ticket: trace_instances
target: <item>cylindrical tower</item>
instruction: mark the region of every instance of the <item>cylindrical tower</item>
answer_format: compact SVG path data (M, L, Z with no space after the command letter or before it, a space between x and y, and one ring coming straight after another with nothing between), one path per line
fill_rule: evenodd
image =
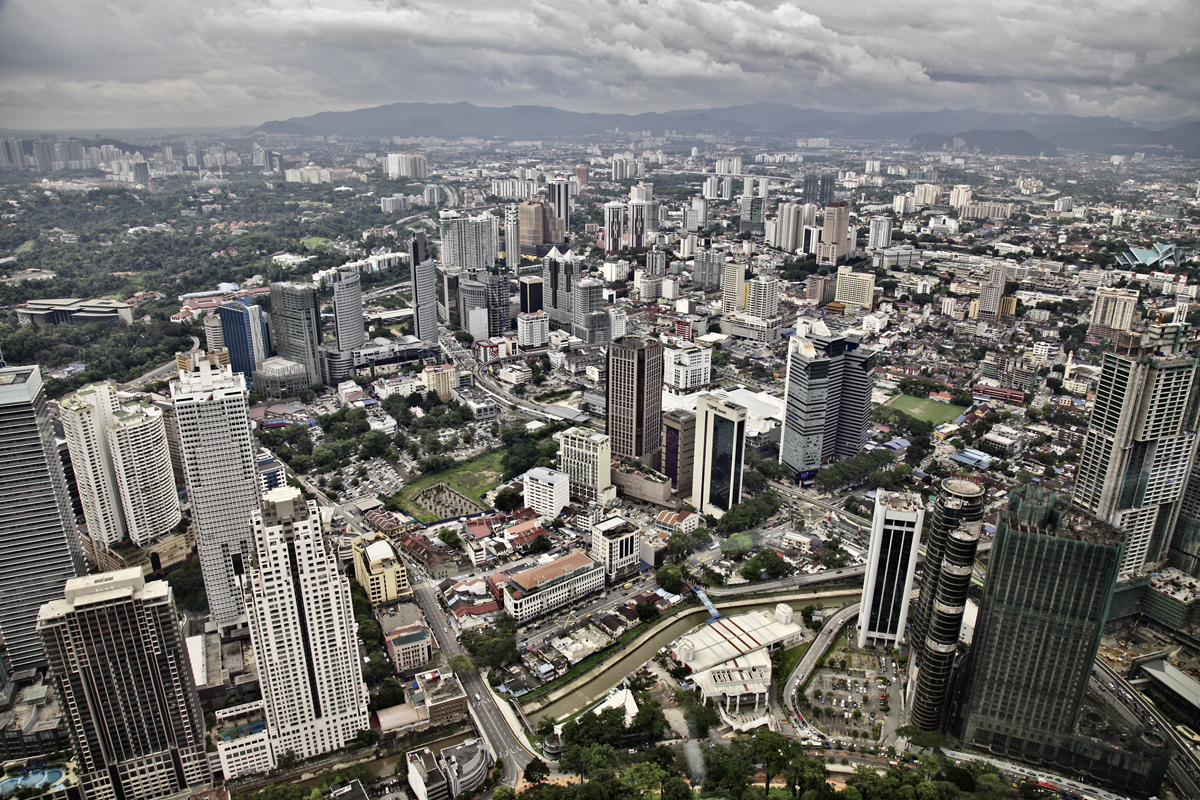
M911 722L924 730L935 730L940 727L981 529L985 495L984 488L967 480L951 478L943 481L931 518L931 531L927 544L924 574L915 618L910 659L915 670Z

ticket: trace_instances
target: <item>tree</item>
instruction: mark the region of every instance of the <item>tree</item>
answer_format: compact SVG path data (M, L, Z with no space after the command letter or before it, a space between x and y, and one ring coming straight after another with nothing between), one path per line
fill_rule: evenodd
M521 494L512 489L505 489L497 494L495 504L496 509L503 512L511 512L524 507L524 500Z
M659 610L653 603L645 602L640 602L635 605L635 610L640 621L646 623L654 621L660 614Z
M457 654L451 658L450 663L452 671L456 674L462 674L474 671L474 665L468 656L461 654Z
M661 800L693 800L694 796L692 788L684 781L678 777L667 777L662 784Z
M543 715L539 720L536 730L539 736L547 736L553 732L555 724L554 719L547 715Z
M517 795L516 794L515 789L506 785L502 785L495 788L493 795L493 800L516 800Z
M524 771L523 776L526 781L532 784L538 784L546 780L550 774L550 768L548 764L539 758L535 757L529 762Z
M678 594L683 590L682 571L678 566L670 564L665 564L656 571L656 579L659 586L668 592L674 594Z

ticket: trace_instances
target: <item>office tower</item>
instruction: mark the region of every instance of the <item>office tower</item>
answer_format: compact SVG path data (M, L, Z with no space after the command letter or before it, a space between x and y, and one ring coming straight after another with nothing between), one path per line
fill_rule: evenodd
M419 231L414 234L411 244L412 259L411 274L412 285L414 336L430 348L437 348L439 338L437 318L438 284L438 270L434 261L429 258L425 232ZM450 316L451 291L449 270L447 271L443 291L447 305L447 316ZM457 288L458 280L455 272L454 282Z
M247 532L252 532L253 558L238 559L238 573L260 676L267 731L274 754L290 753L302 760L336 750L354 741L358 731L369 729L368 692L363 681L349 583L339 567L337 556L323 535L317 502L304 502L299 489L284 486L268 492L248 517Z
M461 268L439 264L435 264L435 288L437 299L437 320L448 325L459 325L461 321L459 311L460 300L459 295L459 284L463 277L463 272Z
M40 369L36 366L0 367L0 580L4 588L4 602L0 604L0 635L12 672L46 663L43 650L35 625L39 607L60 595L65 581L84 572L83 555L63 469L47 407Z
M813 174L805 175L803 186L803 199L805 204L825 205L831 202L834 194L835 176L831 174Z
M805 204L786 202L779 205L778 209L773 246L790 253L794 253L803 246L803 232L806 227L815 225L817 206L812 204Z
M662 289L663 277L649 274L645 268L639 268L634 271L633 288L639 300L645 302L655 300L662 296Z
M762 236L765 232L764 198L746 193L739 200L739 232L744 233L749 233L754 236Z
M661 442L663 356L660 341L649 337L636 335L628 335L611 341L609 346L606 391L607 432L611 439L613 457L634 457L653 468L658 467Z
M145 582L141 566L67 580L58 597L42 606L36 628L67 712L81 790L86 798L149 800L198 790L212 782L205 746L204 720L194 682L192 669L171 588L166 581Z
M192 353L180 354L181 366L177 379L171 382L170 389L177 422L202 573L212 618L223 625L235 621L243 610L232 567L232 556L248 557L251 547L248 521L258 506L258 481L253 440L247 408L247 391L242 377L220 363L215 354Z
M304 366L311 386L322 383L318 348L321 340L319 299L316 286L310 283L280 282L270 284L272 335L277 354L289 360Z
M691 225L690 223L687 230L696 230L707 228L709 223L708 214L708 204L705 197L697 197L692 199L691 204Z
M691 504L698 512L719 518L735 504L741 502L746 420L746 408L718 395L704 394L697 399Z
M1112 338L1120 331L1129 332L1134 320L1139 299L1138 290L1100 287L1096 291L1089 323L1088 334L1103 338Z
M570 487L570 479L567 473L542 467L535 467L525 472L523 480L523 497L524 505L535 512L538 516L551 519L556 518L569 503Z
M811 255L817 255L818 248L822 241L823 227L812 225L804 228L802 232L802 238L801 251L806 254Z
M721 195L720 187L721 183L721 179L716 176L709 176L705 181L702 187L702 197L707 200L720 199Z
M680 498L691 497L693 489L693 474L695 455L696 429L696 414L685 409L675 409L663 414L663 444L661 458L662 472L671 479L673 489Z
M220 320L222 347L228 351L231 365L234 371L244 376L248 389L253 390L252 373L259 368L266 357L266 325L262 312L262 307L257 305L245 305L239 302L229 301L218 306L217 313ZM209 345L208 350L220 348Z
M609 318L609 330L608 335L610 340L616 338L626 335L628 313L624 309L613 307L609 307L604 310Z
M222 324L219 313L210 313L205 315L202 323L205 336L205 349L209 350L220 349L224 347Z
M618 201L610 201L604 205L604 224L603 247L605 253L618 253L623 249L625 238L625 205Z
M666 273L667 263L666 252L659 250L656 245L653 249L646 253L646 259L645 261L647 273L654 276L664 276Z
M505 206L504 236L505 240L505 266L515 273L519 270L521 260L520 215L519 207L515 204L510 204Z
M971 650L970 682L965 695L964 739L978 746L1018 757L1041 754L1050 736L1070 734L1078 724L1118 574L1125 537L1122 532L1071 505L1064 499L1035 483L1014 488L998 521Z
M352 267L339 269L333 276L333 292L334 324L338 351L348 351L363 347L366 341L365 324L362 299L361 280L358 270Z
M693 275L693 283L698 287L705 290L713 290L721 288L723 274L726 257L723 252L709 249L700 249L695 254L695 263Z
M746 311L749 315L762 319L771 319L779 316L779 307L780 291L779 282L776 278L759 275L746 283Z
M106 545L117 544L126 538L126 527L108 440L108 428L120 404L109 384L98 383L86 387L63 398L60 402L60 417L69 452L89 537Z
M484 288L486 303L488 326L488 337L499 336L510 328L510 297L508 280L503 276L492 273L479 274L477 280Z
M570 230L570 206L571 200L570 183L564 178L554 178L547 183L548 197L560 230L565 233Z
M487 290L481 282L473 280L462 280L459 286L459 294L460 306L459 314L463 329L472 336L475 341L485 340L491 337L489 321Z
M972 186L964 184L962 185L957 185L951 190L948 202L950 206L957 209L961 208L971 202L972 198Z
M1159 564L1166 557L1171 533L1175 530L1184 488L1196 451L1197 379L1197 343L1184 323L1151 324L1146 332L1118 332L1103 356L1100 382L1077 470L1075 502L1098 517L1123 530L1128 537L1119 574L1123 579L1147 565Z
M813 300L818 307L823 306L836 298L837 276L823 275L810 275L806 283L806 299Z
M543 309L532 313L519 313L517 321L517 328L518 346L523 349L541 348L546 347L549 341L549 316Z
M520 308L520 313L534 313L543 309L543 293L544 279L536 276L523 276L518 281Z
M586 187L589 183L589 167L586 165L577 165L575 168L575 176L581 186Z
M745 264L730 258L724 262L721 281L722 301L722 314L728 314L735 313L738 309L744 307L745 297Z
M880 250L885 249L891 246L891 218L884 216L875 216L870 219L867 249L872 250Z
M489 213L472 216L462 216L455 212L442 212L440 229L441 243L440 259L443 264L461 267L468 271L494 269L499 253L499 218Z
M604 282L595 278L585 278L578 283L573 294L573 315L572 333L589 346L606 344L609 340L609 316L603 309L603 298Z
M609 436L582 428L574 427L562 432L559 437L558 465L569 477L570 497L585 503L604 499L611 485L611 440Z
M785 417L780 449L780 461L792 469L801 480L810 480L822 464L854 457L865 445L870 421L871 397L874 385L874 352L862 349L857 340L844 336L833 336L822 322L815 320L808 335L797 334L789 343Z
M926 546L925 567L913 621L910 666L916 674L910 684L913 695L910 721L924 731L938 730L945 719L952 672L980 536L986 494L982 486L960 478L946 478L942 483L933 508L930 533Z
M841 264L854 249L850 240L849 217L849 204L844 201L828 203L825 208L821 242L817 247L817 264L830 265Z
M545 198L535 198L520 203L518 207L518 223L521 248L521 253L536 256L544 255L548 248L557 246L565 242L565 233L559 224L553 208Z
M572 293L575 285L580 279L583 266L583 258L569 251L562 253L553 248L545 257L543 263L543 308L548 312L552 329L569 331L573 323Z
M914 492L893 492L877 490L864 583L859 615L858 647L898 648L904 637L925 513L922 497Z
M648 234L657 228L657 207L652 205L650 201L633 200L628 205L626 232L627 246L634 251L640 251L649 247Z
M875 275L871 273L862 273L854 272L850 266L842 266L837 270L834 299L849 308L872 308L874 303L874 287Z
M982 283L980 296L978 304L978 319L989 321L999 320L1000 314L1001 300L1004 293L1007 271L1004 263L996 262L990 265L987 279Z

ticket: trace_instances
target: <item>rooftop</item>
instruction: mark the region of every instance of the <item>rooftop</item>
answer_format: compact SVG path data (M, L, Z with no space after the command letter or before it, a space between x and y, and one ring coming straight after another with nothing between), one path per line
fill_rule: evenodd
M576 571L599 566L596 562L583 553L576 551L541 566L525 571L513 576L512 581L525 591L533 591L542 584Z

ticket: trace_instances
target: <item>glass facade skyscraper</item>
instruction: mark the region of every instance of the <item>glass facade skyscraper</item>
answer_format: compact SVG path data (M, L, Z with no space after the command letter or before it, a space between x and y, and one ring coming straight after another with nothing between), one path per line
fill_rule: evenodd
M259 368L266 356L266 330L261 307L256 305L245 305L239 302L232 301L220 304L217 311L221 326L223 347L229 352L230 365L235 372L244 376L248 390L253 391L252 373Z
M747 412L744 407L716 394L705 394L698 398L697 404L691 504L698 512L719 518L733 505L741 501L746 419Z

